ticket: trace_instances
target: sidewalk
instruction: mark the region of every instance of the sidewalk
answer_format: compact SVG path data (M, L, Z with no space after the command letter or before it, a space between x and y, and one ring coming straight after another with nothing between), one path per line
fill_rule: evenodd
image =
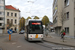
M67 38L65 38L64 43L60 36L54 35L56 34L48 33L50 34L46 37L44 37L44 41L46 41L52 43L64 45L72 47L75 47L75 39Z

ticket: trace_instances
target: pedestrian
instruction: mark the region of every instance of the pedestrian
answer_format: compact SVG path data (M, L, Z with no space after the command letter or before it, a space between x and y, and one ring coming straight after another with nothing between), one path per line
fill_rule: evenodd
M66 34L64 30L61 32L61 39L62 37L63 39Z
M48 30L45 29L45 34L47 38L48 35Z
M46 38L48 35L48 33L46 33Z
M63 33L61 33L61 40L63 37Z

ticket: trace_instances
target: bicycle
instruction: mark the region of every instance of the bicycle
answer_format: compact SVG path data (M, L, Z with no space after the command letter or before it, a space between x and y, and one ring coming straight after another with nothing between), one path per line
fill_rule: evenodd
M61 38L63 41L64 43L65 37L64 39L65 34L64 36L62 33Z

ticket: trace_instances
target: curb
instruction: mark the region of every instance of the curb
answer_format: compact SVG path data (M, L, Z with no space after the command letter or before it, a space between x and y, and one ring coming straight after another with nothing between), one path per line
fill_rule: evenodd
M75 46L71 45L64 44L55 42L48 41L43 39L43 41L50 43L62 45L71 47L75 47Z

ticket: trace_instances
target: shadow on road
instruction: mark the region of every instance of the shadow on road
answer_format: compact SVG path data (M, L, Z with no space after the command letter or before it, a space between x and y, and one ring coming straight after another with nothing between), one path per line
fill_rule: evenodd
M27 41L30 43L43 43L43 41Z

